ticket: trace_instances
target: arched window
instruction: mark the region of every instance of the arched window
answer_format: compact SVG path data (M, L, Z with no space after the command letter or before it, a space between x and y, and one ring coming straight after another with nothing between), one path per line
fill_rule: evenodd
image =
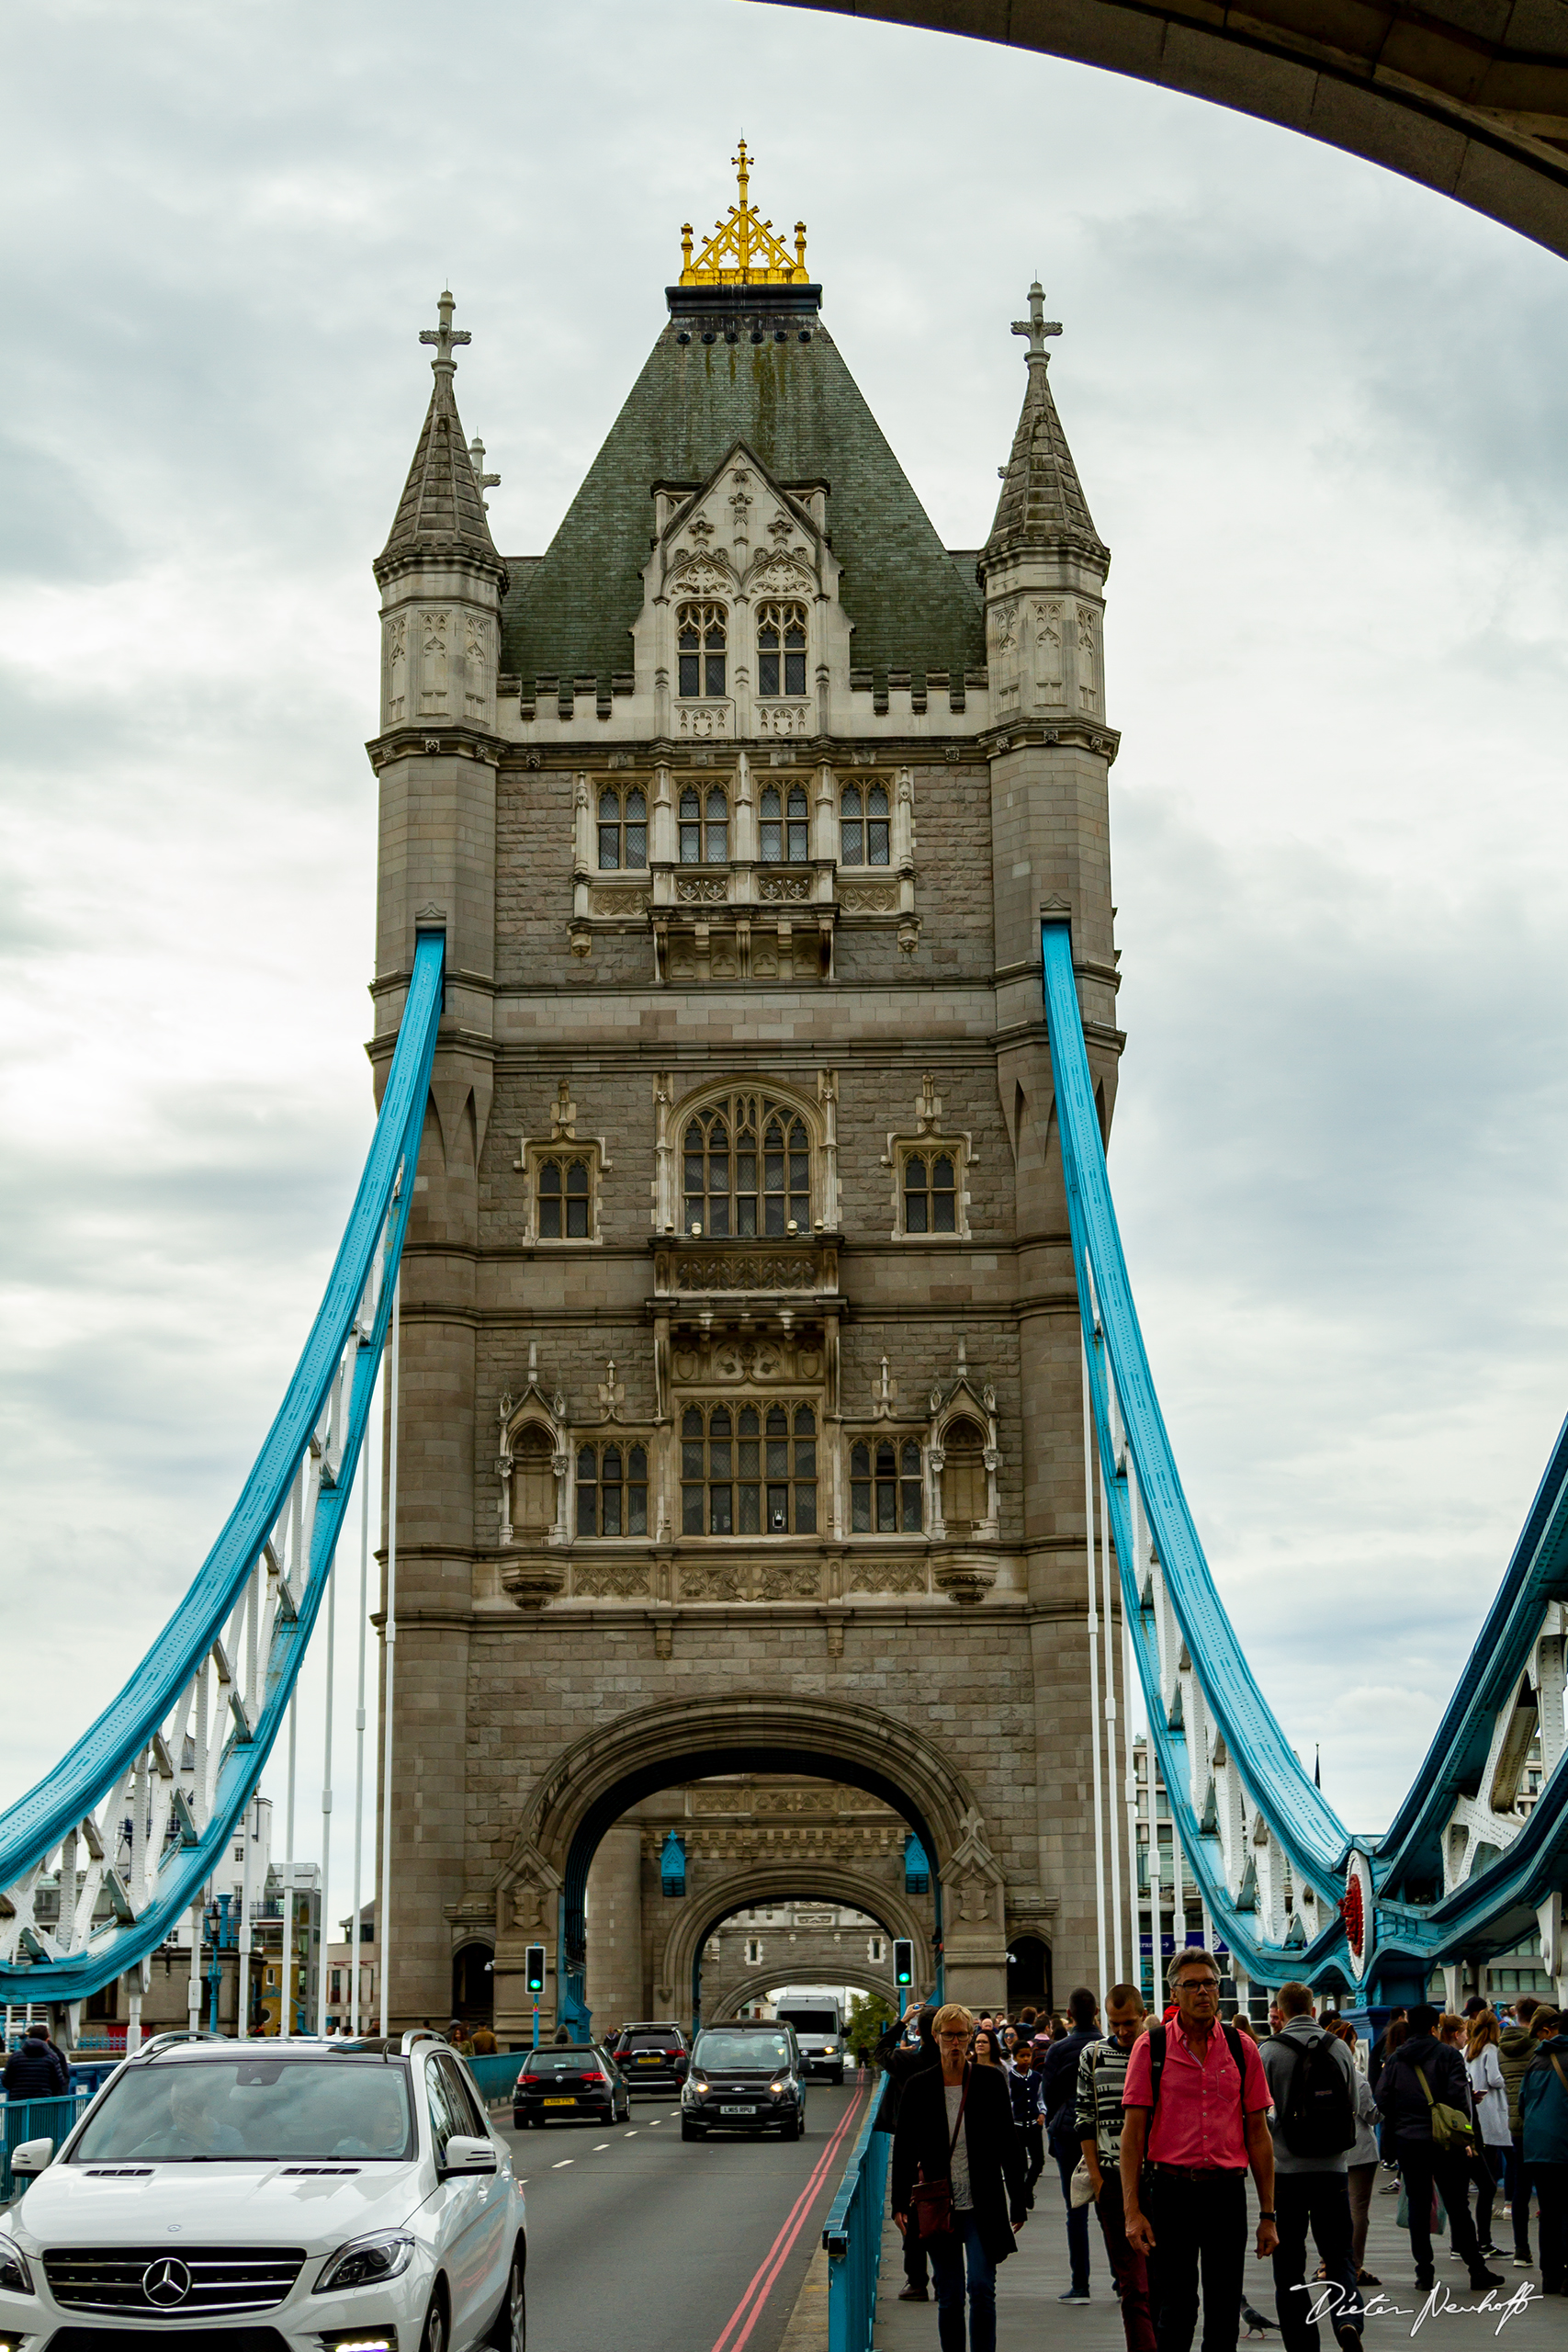
M923 1521L920 1447L917 1441L883 1440L874 1445L864 1441L852 1445L851 1455L851 1532L920 1532Z
M592 1187L588 1161L581 1158L545 1158L538 1162L537 1185L538 1234L541 1239L592 1238Z
M682 1420L682 1533L688 1535L806 1534L817 1532L817 1416L810 1404L779 1404L767 1407L689 1406Z
M614 787L604 787L600 792L598 807L598 867L602 871L647 869L647 814L645 792L633 786L623 794Z
M537 1423L530 1423L518 1434L512 1446L513 1464L513 1479L512 1524L515 1540L543 1542L554 1526L556 1516L556 1485L553 1468L553 1448L549 1433Z
M648 1533L648 1457L645 1446L636 1443L628 1445L584 1445L578 1450L576 1478L576 1532L581 1536L640 1536Z
M680 694L682 698L726 695L727 608L722 605L711 603L689 603L677 607Z
M679 807L679 836L680 862L683 865L725 865L728 862L728 795L722 786L710 786L705 793L690 785L682 790Z
M889 803L886 786L874 781L863 792L859 785L845 785L840 793L840 864L847 865L888 865L890 862L890 831Z
M950 1234L957 1231L955 1159L948 1153L910 1154L904 1164L904 1228L907 1234L939 1233Z
M977 1425L966 1419L950 1424L943 1437L944 1467L942 1473L943 1521L949 1537L969 1537L987 1518L987 1476L984 1460L985 1436Z
M751 1094L736 1094L690 1114L683 1135L683 1230L722 1238L762 1235L783 1237L810 1229L810 1150L806 1123L790 1106Z
M805 695L806 684L807 608L802 603L767 603L760 607L758 616L758 693L763 697Z
M804 786L797 784L787 788L787 794L771 784L761 793L760 829L761 862L806 864L809 856L807 797Z

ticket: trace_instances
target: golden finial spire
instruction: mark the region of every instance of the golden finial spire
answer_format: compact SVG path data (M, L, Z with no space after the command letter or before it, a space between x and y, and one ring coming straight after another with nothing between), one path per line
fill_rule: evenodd
M750 168L755 160L742 137L732 161L737 171L739 203L730 207L727 220L720 220L694 261L691 225L683 226L682 285L733 285L807 283L805 222L796 222L795 254L773 231L772 221L760 219L749 198Z

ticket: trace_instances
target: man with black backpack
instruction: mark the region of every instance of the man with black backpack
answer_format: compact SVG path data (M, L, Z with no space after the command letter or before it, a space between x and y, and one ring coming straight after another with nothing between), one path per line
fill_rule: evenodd
M1309 2315L1321 2301L1338 2343L1352 2352L1360 2345L1363 2315L1353 2254L1347 2170L1348 2154L1356 2140L1356 2074L1348 2048L1316 2022L1311 1988L1298 1981L1281 1985L1276 1997L1281 2025L1259 2048L1273 2102L1270 2123L1275 2160L1275 2199L1279 2241L1272 2257L1277 2306L1285 2352L1319 2352L1319 2330ZM1308 2227L1323 2261L1327 2300L1305 2281Z

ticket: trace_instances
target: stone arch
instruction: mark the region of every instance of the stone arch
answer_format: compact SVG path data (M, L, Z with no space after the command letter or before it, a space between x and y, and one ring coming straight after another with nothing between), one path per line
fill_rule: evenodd
M705 1993L703 2023L718 2023L732 2016L742 2002L761 1996L782 1981L780 1972L776 1965L770 1970L753 1970L727 1986L710 2000ZM891 1967L878 1974L866 1962L835 1967L835 1980L861 1992L887 1996L893 1993Z
M869 1915L891 1937L908 1937L914 1944L917 1980L922 1990L931 1984L935 1966L931 1934L923 1922L919 1905L884 1881L833 1860L780 1860L739 1870L681 1906L682 1915L673 1922L656 1962L655 1998L675 2002L678 2014L691 1996L694 1965L708 1938L728 1918L742 1910L805 1899L850 1906ZM768 1983L781 1981L776 1962ZM844 1982L855 1982L854 1970L846 1969Z
M986 1945L1001 1936L1003 1875L987 1844L985 1821L967 1777L953 1758L921 1732L879 1711L844 1700L759 1692L662 1702L616 1717L571 1743L541 1777L517 1824L510 1852L495 1879L504 1910L533 1917L561 1896L562 1973L570 1999L581 2004L586 1952L585 1902L589 1864L604 1831L642 1797L680 1782L743 1771L792 1771L860 1787L888 1804L915 1831L932 1864L936 1933L942 1939L944 1898L951 1890L960 1935Z
M1027 11L997 8L985 0L797 0L797 4L997 41L1086 63L1211 101L1294 130L1382 166L1506 224L1561 254L1568 254L1568 180L1561 55L1534 40L1534 20L1500 16L1483 31L1455 0L1429 0L1421 13L1383 9L1354 19L1317 0L1290 9L1269 0L1245 16L1204 14L1176 0L1039 0Z

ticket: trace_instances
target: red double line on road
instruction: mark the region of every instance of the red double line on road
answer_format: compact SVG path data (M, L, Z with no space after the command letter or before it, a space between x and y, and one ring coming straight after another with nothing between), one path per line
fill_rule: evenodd
M713 2352L743 2352L773 2284L808 2218L810 2209L863 2103L863 2095L853 2101L834 2132L769 2250L713 2348Z

